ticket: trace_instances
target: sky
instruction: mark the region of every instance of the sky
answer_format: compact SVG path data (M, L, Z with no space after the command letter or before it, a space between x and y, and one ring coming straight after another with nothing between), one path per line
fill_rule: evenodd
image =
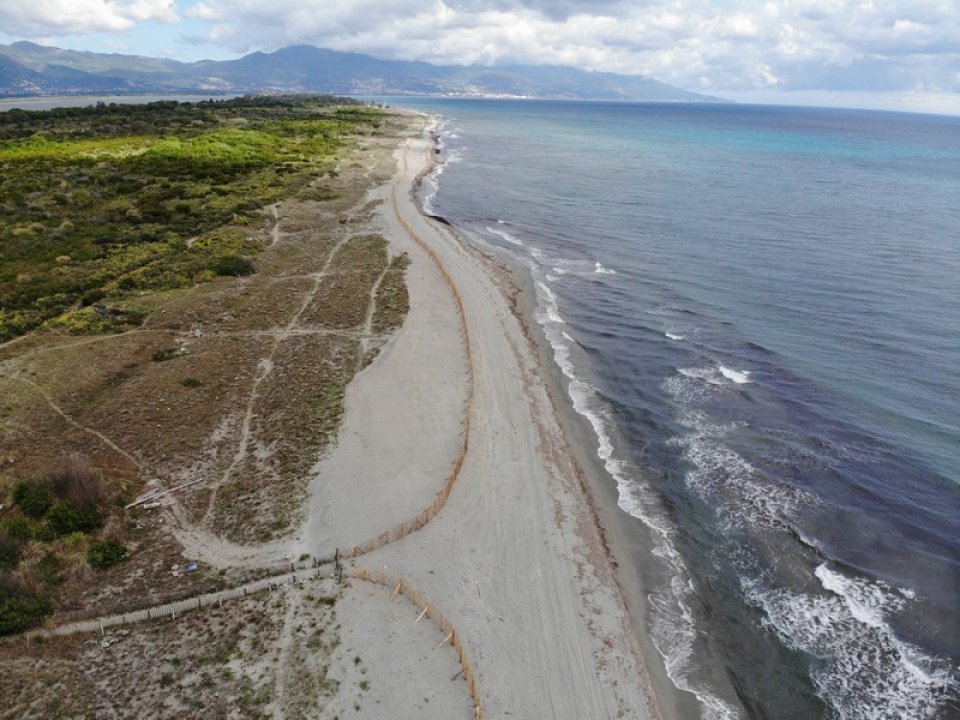
M960 0L0 0L0 44L23 40L73 49L169 57L185 60L234 58L255 50L270 51L295 43L360 52L388 59L423 60L439 64L545 63L652 77L678 87L740 101L927 111L960 114Z

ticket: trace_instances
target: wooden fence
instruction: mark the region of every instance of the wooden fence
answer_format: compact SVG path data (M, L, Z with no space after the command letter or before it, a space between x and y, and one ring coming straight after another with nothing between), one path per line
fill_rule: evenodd
M28 638L47 635L67 635L98 631L102 632L111 627L164 619L174 619L183 613L222 604L228 601L282 588L289 585L310 581L324 576L323 567L318 567L289 572L281 576L272 576L227 589L206 593L188 598L137 610L129 610L112 614L103 613L99 617L60 624L50 629L39 629L24 633ZM326 577L334 578L336 574L327 572ZM18 636L10 636L11 640Z
M196 591L176 597L176 592L164 599L156 599L142 598L137 601L127 601L108 604L99 604L94 607L57 613L56 620L61 624L75 623L82 620L144 612L159 607L169 607L195 602L198 597L212 597L261 585L268 586L271 582L275 585L285 579L302 571L305 573L335 563L335 556L320 558L308 556L296 561L285 561L253 570L253 578L230 587L223 587L197 595Z
M460 636L452 622L427 600L419 589L402 578L387 573L360 568L351 568L344 571L345 576L364 580L382 585L394 591L394 597L398 594L406 596L416 607L422 610L421 616L426 616L436 624L444 635L444 642L449 642L457 654L458 659L474 705L474 713L476 720L483 720L484 716L477 683L476 675Z
M375 550L420 529L432 520L445 505L462 469L469 448L472 423L475 386L473 354L470 332L463 299L460 291L451 274L437 252L409 223L399 212L398 179L393 183L392 190L396 217L406 231L434 261L453 293L462 324L465 343L468 375L468 392L465 425L462 435L463 441L451 471L433 503L413 518L400 523L384 533L352 547L341 551L341 558L355 558ZM403 161L404 170L408 169L405 155Z

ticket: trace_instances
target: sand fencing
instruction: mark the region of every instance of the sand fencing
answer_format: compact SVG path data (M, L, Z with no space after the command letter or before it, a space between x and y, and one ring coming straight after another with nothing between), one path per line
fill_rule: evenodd
M291 578L318 577L320 567L335 563L336 556L321 558L310 556L297 561L288 561L257 569L253 578L235 585L213 589L198 594L196 590L165 601L161 599L155 600L128 601L109 604L98 604L92 608L62 612L56 616L56 620L63 625L73 624L83 620L101 618L139 615L153 610L153 617L142 616L141 620L154 619L158 618L157 609L184 606L196 608L198 599L230 599L243 595L245 590L251 593L258 592L255 588L266 589L271 585L285 584Z
M339 556L344 559L355 558L384 546L422 528L434 518L445 505L459 476L469 448L471 426L472 422L475 385L473 355L469 327L465 312L465 305L460 291L451 274L435 249L418 233L399 212L398 179L392 187L396 217L405 230L415 241L433 260L453 293L462 325L464 335L469 386L462 444L444 486L432 504L423 510L413 519L400 523L384 533L365 542L339 551ZM404 169L408 168L405 155L403 161Z
M476 720L483 720L484 716L480 699L475 673L459 634L452 622L427 600L419 589L402 578L387 573L360 568L351 568L344 571L344 576L380 584L394 591L391 600L398 595L405 595L421 612L417 622L425 616L436 624L445 636L439 647L448 641L455 650L474 705L474 713Z
M170 602L141 609L111 614L104 613L94 618L64 623L52 628L43 628L30 631L21 635L12 635L1 640L12 640L19 637L31 637L55 635L67 635L99 631L103 633L107 628L156 620L175 619L184 613L214 606L221 606L224 602L265 592L278 590L290 585L303 583L323 577L336 578L335 573L326 572L322 566L288 573L281 576L273 576L254 581L232 588L210 592L184 599Z

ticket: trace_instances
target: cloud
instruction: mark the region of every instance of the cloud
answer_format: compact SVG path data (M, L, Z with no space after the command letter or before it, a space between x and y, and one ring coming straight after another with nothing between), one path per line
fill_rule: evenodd
M122 32L132 29L137 22L148 21L172 23L178 20L175 0L134 0L130 2L118 2L111 0L31 0L22 2L16 0L0 4L0 26L5 34L36 38L50 35L71 34L82 34L94 32Z
M179 2L190 43L204 42L234 53L277 49L294 43L367 53L390 59L423 60L441 64L569 64L585 69L651 76L678 86L706 92L744 92L774 88L786 91L867 89L886 91L960 93L960 10L955 0L267 0L0 0L0 26L8 36L36 37L108 31L123 32L144 21L176 22Z
M539 0L272 0L202 0L189 11L192 16L213 21L210 38L238 52L275 49L295 42L368 53L394 59L418 59L444 64L490 63L569 64L588 69L648 75L680 86L707 91L750 90L774 86L785 89L867 87L892 90L931 88L945 92L960 92L960 16L954 0L869 0Z

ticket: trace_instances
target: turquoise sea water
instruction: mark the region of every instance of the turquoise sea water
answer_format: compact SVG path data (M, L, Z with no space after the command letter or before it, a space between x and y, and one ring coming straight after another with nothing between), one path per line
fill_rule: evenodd
M425 187L423 202L476 239L509 249L530 266L539 290L539 320L569 381L573 404L591 423L622 507L652 540L653 556L637 559L653 607L650 631L676 685L697 695L703 717L810 718L956 718L960 632L960 119L853 111L727 106L624 105L509 101L403 101L399 104L442 115L443 166Z

